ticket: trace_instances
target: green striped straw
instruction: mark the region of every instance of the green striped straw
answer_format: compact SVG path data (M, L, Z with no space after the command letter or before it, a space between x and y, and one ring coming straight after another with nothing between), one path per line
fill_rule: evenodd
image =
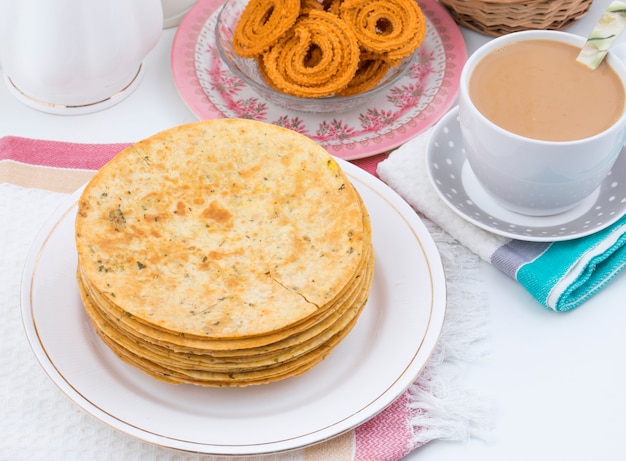
M577 57L577 61L583 64L593 70L598 67L608 53L608 49L626 27L626 2L618 1L613 1L602 15L589 36L585 44Z

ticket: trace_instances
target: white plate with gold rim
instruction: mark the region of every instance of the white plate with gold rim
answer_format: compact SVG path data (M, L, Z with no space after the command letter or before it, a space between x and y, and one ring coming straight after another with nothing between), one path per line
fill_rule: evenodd
M445 315L446 285L442 264L435 243L417 214L394 192L380 181L352 164L338 160L363 197L371 217L376 261L374 281L369 301L357 324L348 336L324 361L303 375L264 385L241 388L207 388L188 385L173 385L156 380L121 361L100 341L83 310L75 281L76 255L74 240L74 221L80 190L55 212L37 238L27 259L22 282L21 307L26 334L38 360L53 382L80 408L105 424L138 439L170 448L217 455L247 455L273 453L300 448L323 441L354 428L386 408L414 381L427 362L439 337Z

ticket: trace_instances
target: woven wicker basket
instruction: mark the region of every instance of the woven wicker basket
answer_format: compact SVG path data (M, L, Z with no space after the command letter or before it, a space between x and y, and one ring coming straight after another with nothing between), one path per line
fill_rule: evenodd
M589 9L593 0L566 0L562 1L554 0L493 0L489 1L475 0L440 0L441 4L447 7L455 21L460 25L490 36L498 36L517 31L533 29L547 29L560 30L583 16Z

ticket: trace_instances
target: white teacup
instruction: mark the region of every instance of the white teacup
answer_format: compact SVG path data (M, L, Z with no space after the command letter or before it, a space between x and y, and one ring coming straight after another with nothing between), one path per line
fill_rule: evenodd
M583 37L563 32L536 30L513 33L497 38L485 44L470 56L463 69L460 82L459 109L462 135L469 165L483 187L496 201L509 210L527 215L542 216L557 214L572 208L594 192L606 178L612 166L622 149L626 135L626 108L611 126L597 134L581 139L566 141L549 141L534 139L507 131L489 120L477 108L470 97L469 86L474 68L485 56L505 45L526 40L547 40L564 42L581 48L585 41ZM606 60L626 88L626 65L610 51Z

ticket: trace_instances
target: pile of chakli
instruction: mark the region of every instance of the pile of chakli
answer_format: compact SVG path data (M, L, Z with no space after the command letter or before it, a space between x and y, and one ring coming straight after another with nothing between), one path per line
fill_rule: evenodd
M77 281L86 312L100 337L120 358L163 381L211 386L242 386L265 383L301 374L325 358L354 326L368 299L375 266L369 216L360 196L336 161L318 144L296 132L265 123L238 119L222 119L192 123L167 130L125 149L101 169L86 186L79 200L75 226L78 257Z
M240 57L256 59L261 74L269 85L277 90L294 96L314 98L330 96L349 96L365 92L375 87L384 77L390 68L397 65L417 50L424 40L426 31L426 19L415 0L251 0L244 9L234 31L233 48Z

